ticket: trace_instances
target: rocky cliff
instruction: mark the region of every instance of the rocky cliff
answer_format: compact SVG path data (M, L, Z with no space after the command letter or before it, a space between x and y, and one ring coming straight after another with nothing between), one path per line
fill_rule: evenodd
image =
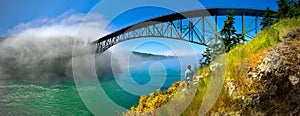
M248 77L260 83L260 92L252 95L256 97L252 101L252 106L251 111L255 114L259 113L267 115L281 114L284 115L300 115L300 82L299 84L300 78L300 29L297 29L290 32L284 37L282 41L274 47L264 52L264 57L261 64L254 69L253 69L248 73Z
M269 47L263 51L258 53L253 54L255 61L246 59L240 65L238 69L237 69L240 73L239 78L233 78L225 81L223 91L220 95L218 100L215 105L208 114L209 115L217 116L222 115L300 115L300 28L290 31L282 37L278 43L273 46ZM248 66L250 61L255 65Z

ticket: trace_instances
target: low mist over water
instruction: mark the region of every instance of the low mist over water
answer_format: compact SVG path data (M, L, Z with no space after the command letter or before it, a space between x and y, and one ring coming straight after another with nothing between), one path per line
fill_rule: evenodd
M72 54L72 49L74 38L70 37L46 37L48 38L31 37L18 36L14 37L8 38L1 42L0 43L0 75L1 75L0 79L16 80L27 81L48 81L67 80L65 79L71 80L72 78L71 62Z

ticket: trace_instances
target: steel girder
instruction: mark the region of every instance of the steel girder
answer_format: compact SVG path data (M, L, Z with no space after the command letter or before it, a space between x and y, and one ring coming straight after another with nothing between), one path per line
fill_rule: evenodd
M258 26L258 21L261 21L262 16L265 11L264 10L250 9L227 9L206 9L176 13L155 18L127 27L115 32L105 36L92 43L96 45L96 52L103 52L112 46L123 41L139 38L144 38L148 37L157 38L165 38L172 39L181 40L202 45L209 45L214 43L213 39L219 37L217 20L219 16L223 16L227 15L227 11L231 10L235 10L235 16L241 16L242 22L241 20L242 33L245 37L249 38L253 38L253 32L254 30L256 35L260 29L259 24ZM245 16L250 16L254 18L246 26ZM253 23L255 24L253 29Z

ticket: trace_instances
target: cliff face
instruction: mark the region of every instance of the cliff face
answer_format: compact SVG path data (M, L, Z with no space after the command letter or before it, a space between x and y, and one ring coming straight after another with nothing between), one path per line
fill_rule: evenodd
M300 28L288 32L285 37L284 35L280 41L280 42L262 52L253 54L254 56L260 58L255 58L256 61L250 60L245 59L240 65L238 70L242 73L238 78L234 78L225 82L223 92L220 94L219 99L215 105L208 114L213 115L300 115ZM257 65L250 65L252 66L245 65L250 61L256 62Z
M300 115L300 51L300 29L296 29L287 34L281 41L282 41L274 47L264 52L262 62L256 67L250 69L246 78L247 81L241 82L243 83L252 82L256 83L256 88L251 88L256 91L243 96L238 93L243 93L246 89L238 89L241 87L237 85L236 89L227 89L232 93L236 93L231 95L235 102L241 102L239 103L240 110L238 114L261 115ZM232 88L231 86L227 88Z
M252 70L248 73L248 77L259 82L261 86L261 90L252 101L253 108L252 111L255 111L255 113L259 113L267 115L276 114L285 114L300 115L300 82L299 84L300 78L300 29L296 29L287 34L284 38L281 43L278 44L274 47L266 51L263 59L261 64Z

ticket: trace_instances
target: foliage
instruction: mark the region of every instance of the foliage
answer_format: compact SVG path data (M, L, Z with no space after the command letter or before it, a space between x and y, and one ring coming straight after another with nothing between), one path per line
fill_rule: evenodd
M246 60L250 59L257 54L270 47L274 45L278 42L279 42L283 35L285 35L285 32L298 27L300 26L300 19L290 19L288 20L284 20L276 24L271 28L267 28L258 34L253 40L249 42L244 45L242 44L238 46L226 54L226 59L227 69L228 73L226 77L230 77L236 79L241 77L242 68L244 64L241 64L247 61Z
M242 74L243 67L241 67L241 63L243 63L244 62L246 58L250 58L252 55L265 48L267 48L271 46L276 44L279 40L278 31L274 29L270 28L271 29L267 29L259 34L251 41L244 45L240 45L236 47L236 48L232 50L227 54L226 55L226 61L227 67L226 67L228 72L226 76L226 77L230 77L235 79L239 78Z
M132 106L131 109L131 111L143 112L147 112L152 111L167 103L169 99L171 99L174 94L176 93L181 82L175 82L172 86L165 91L163 92L159 89L154 93L150 93L148 97L146 96L141 96L139 100L137 107Z
M264 20L259 24L262 26L262 30L263 29L267 27L269 27L274 23L274 19L272 17L273 14L271 14L271 11L269 7L267 7L267 8L262 20Z
M300 26L300 20L299 18L297 19L293 19L283 20L276 24L271 28L267 28L259 33L256 37L249 42L248 43L239 45L235 48L226 54L227 74L226 78L227 77L235 78L236 79L241 77L243 70L242 70L245 64L246 60L248 60L252 58L254 59L258 59L258 57L252 57L256 54L258 54L264 50L278 43L285 33L290 30L296 28ZM258 60L254 61L250 61L253 62L258 62ZM249 64L247 65L251 65L253 64Z
M294 17L296 17L300 16L300 1L296 2L296 0L293 4L294 8L293 11L294 9L293 13Z
M277 2L279 10L278 11L278 18L281 19L287 18L291 17L291 11L292 7L288 4L288 0L278 0Z
M282 20L290 18L298 18L296 17L300 16L300 1L298 0L277 0L277 2L278 8L279 8L277 13L275 14L273 14L269 11L271 11L269 7L268 6L264 15L263 20L260 24L261 25L263 29L267 27L269 27L273 24L274 24L280 20ZM276 16L275 17L277 18L270 18L272 17Z
M247 41L245 39L244 33L240 34L236 33L237 31L234 26L235 20L234 15L234 11L232 10L228 12L227 19L224 21L224 25L220 33L221 33L221 36L222 44L218 44L216 43L212 45L207 45L207 47L203 54L202 53L202 57L200 60L200 68L202 68L206 66L210 63L210 61L215 59L216 56L218 56L224 52L223 48L225 48L225 52L227 52L243 41ZM218 37L219 38L214 38L217 40L220 38Z
M147 96L141 96L139 102L139 104L135 107L133 106L130 111L125 112L124 115L155 115L155 110L153 109L156 109L164 105L171 100L176 92L178 91L182 83L185 83L183 82L176 82L169 88L166 91L162 91L158 89L155 93L151 93ZM207 87L210 82L209 68L207 67L199 71L201 72L196 74L200 74L203 78L199 79L198 83L198 87L195 95L191 103L183 113L182 115L196 115L198 114L198 110L200 107L202 102L198 102L201 101L205 95ZM180 97L184 97L186 95L184 95Z
M206 67L210 62L211 58L211 52L210 48L207 47L203 54L202 53L202 57L199 62L200 62L200 68Z
M278 11L277 18L282 19L289 18L293 18L299 16L300 16L300 1L298 0L278 0L277 2L279 10Z
M244 34L238 34L237 35L236 30L233 24L235 23L234 12L233 10L232 10L228 12L227 18L224 22L224 25L221 31L221 35L225 46L226 52L230 51L230 49L231 49L241 42L241 40L245 41L244 36Z

